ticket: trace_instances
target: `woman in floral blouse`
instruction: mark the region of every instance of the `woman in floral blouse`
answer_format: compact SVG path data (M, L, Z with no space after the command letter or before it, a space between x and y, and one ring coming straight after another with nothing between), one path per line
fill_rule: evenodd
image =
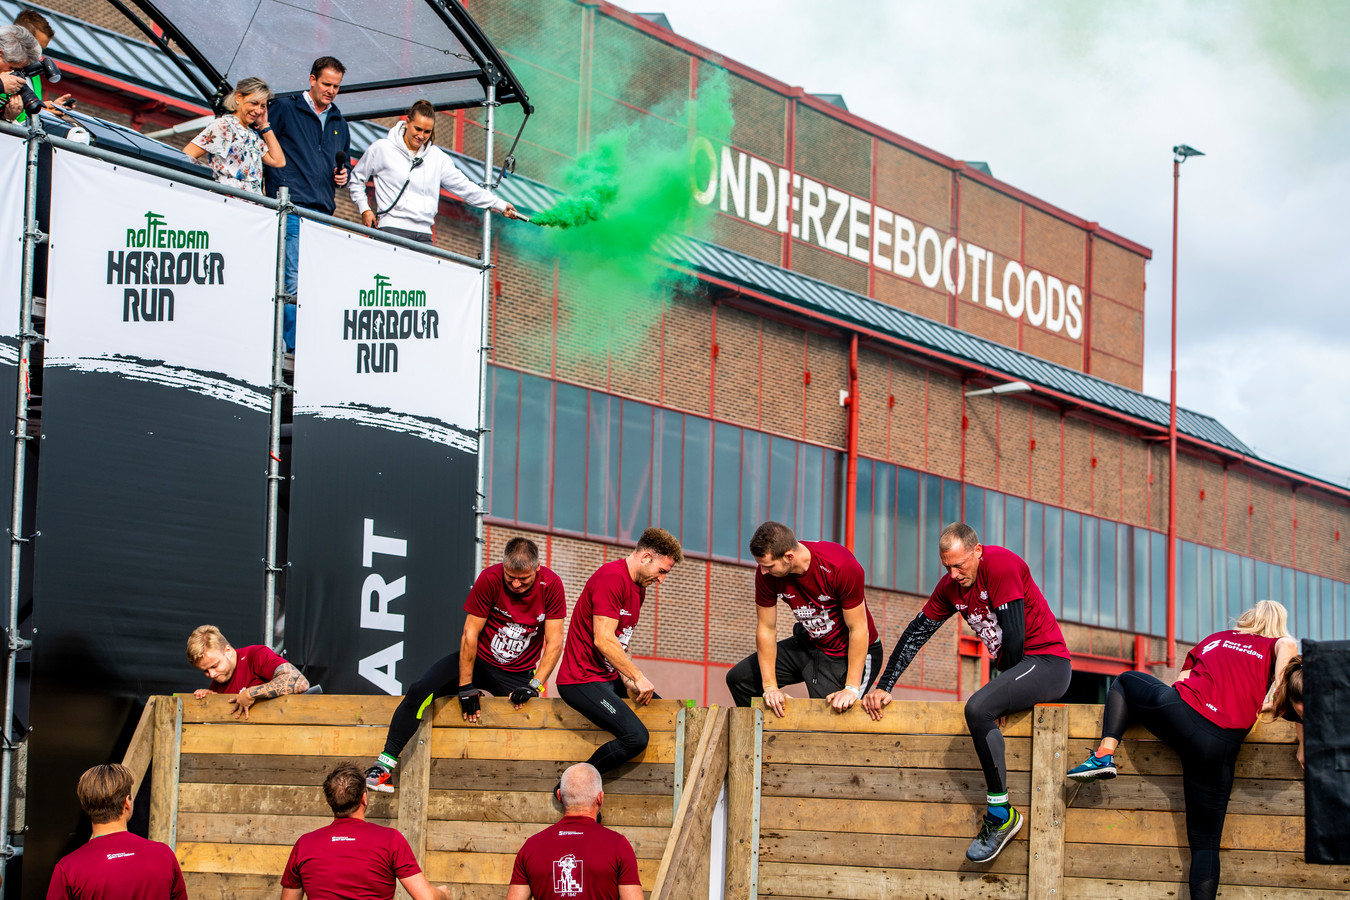
M218 183L261 194L263 190L263 166L284 167L285 157L268 121L268 104L274 95L262 78L250 77L240 80L233 93L226 98L225 105L229 113L218 118L188 144L183 150L194 159L209 155L208 162Z

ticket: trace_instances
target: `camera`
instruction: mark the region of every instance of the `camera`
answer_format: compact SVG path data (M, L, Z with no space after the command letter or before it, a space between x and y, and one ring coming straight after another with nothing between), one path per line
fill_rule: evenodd
M40 76L53 83L61 81L61 73L55 62L48 58L44 57L35 62L21 69L15 69L11 73L24 79L18 93L22 100L24 110L30 116L35 116L43 109L44 103L33 90L30 82L33 77Z

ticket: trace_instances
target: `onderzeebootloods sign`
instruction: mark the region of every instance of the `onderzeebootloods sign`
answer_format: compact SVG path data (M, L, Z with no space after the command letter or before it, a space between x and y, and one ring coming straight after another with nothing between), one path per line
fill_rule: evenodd
M972 302L1076 340L1082 337L1084 322L1084 297L1082 287L1013 260L999 260L992 251L937 231L872 202L728 146L717 146L701 135L692 142L695 199L703 206L714 206L725 213L897 275L960 296L967 294Z

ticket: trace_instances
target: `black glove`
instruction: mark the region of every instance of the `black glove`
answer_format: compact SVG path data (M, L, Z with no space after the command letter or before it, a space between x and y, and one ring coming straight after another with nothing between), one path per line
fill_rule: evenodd
M461 711L464 715L471 716L480 713L480 694L478 689L472 683L459 686L458 695Z
M524 704L529 700L540 696L539 691L532 687L527 686L513 690L509 696L512 703L518 706Z

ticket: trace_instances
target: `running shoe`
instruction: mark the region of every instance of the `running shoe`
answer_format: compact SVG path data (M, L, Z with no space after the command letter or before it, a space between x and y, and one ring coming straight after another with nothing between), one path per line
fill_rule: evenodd
M1117 774L1117 769L1114 763L1112 753L1102 757L1098 757L1091 751L1086 760L1066 773L1068 778L1082 783L1115 778Z
M992 861L1012 839L1022 825L1023 818L1014 807L1009 807L1011 815L1004 823L986 813L982 818L981 829L966 852L967 858L974 862L983 863Z
M372 791L394 793L394 787L391 783L392 775L391 770L378 763L368 768L365 773L367 789Z

